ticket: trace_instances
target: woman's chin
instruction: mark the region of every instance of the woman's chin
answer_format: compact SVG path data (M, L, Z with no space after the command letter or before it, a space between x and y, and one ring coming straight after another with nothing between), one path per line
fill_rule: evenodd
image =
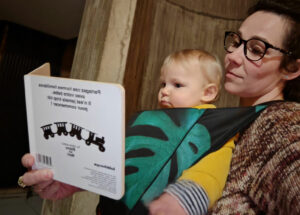
M225 88L226 92L231 93L229 94L240 96L241 92L241 89L235 84L230 82L226 82L224 85L224 90Z

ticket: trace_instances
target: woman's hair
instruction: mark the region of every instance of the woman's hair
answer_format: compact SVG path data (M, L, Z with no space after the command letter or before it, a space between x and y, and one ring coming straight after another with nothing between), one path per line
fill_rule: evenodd
M208 82L209 83L214 83L217 85L218 89L218 94L214 100L215 102L219 96L223 76L223 72L221 64L218 58L215 56L206 51L199 49L185 49L173 53L166 57L164 61L161 69L162 69L170 63L174 63L173 62L182 64L183 66L188 68L189 63L195 62L195 61L199 63L199 68L198 72L203 74L203 76Z
M289 73L295 72L299 69L299 65L297 65L297 59L300 59L300 27L299 23L300 15L300 0L259 0L253 7L249 9L248 13L250 15L258 11L264 11L271 12L277 14L288 21L287 22L289 25L286 32L285 38L283 38L283 48L292 53L291 55L284 55L284 56L281 62L280 68L283 69ZM284 96L285 100L300 102L300 76L292 80L287 81L283 91Z

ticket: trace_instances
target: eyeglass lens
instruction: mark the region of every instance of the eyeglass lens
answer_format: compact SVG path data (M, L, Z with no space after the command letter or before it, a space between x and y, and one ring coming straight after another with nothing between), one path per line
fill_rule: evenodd
M244 53L246 57L250 60L255 61L260 60L265 54L266 50L266 46L262 41L255 39L251 39L247 41L244 40L240 38L241 37L237 34L232 32L228 32L226 35L224 42L224 47L226 51L231 53L235 51L243 42L245 46L244 49Z

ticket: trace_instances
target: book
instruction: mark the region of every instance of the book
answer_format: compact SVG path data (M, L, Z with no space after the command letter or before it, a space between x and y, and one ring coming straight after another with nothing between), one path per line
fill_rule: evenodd
M119 199L124 195L125 132L125 92L123 87L118 84L73 79L69 78L50 77L50 63L45 64L24 76L27 119L29 140L30 153L35 157L35 163L33 168L37 169L46 168L51 168L54 174L54 179L110 198L115 199Z

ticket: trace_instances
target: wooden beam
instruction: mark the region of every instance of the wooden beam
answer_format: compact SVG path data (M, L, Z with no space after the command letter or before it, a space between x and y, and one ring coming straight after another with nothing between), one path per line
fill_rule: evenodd
M135 113L139 108L139 103L142 94L141 89L143 83L143 79L146 72L146 69L148 62L150 50L150 42L152 34L152 30L157 0L153 1L154 0L139 0L137 2L136 11L133 24L132 37L128 53L126 68L124 79L124 85L126 92L127 97L126 102L126 117L129 118L131 114Z

